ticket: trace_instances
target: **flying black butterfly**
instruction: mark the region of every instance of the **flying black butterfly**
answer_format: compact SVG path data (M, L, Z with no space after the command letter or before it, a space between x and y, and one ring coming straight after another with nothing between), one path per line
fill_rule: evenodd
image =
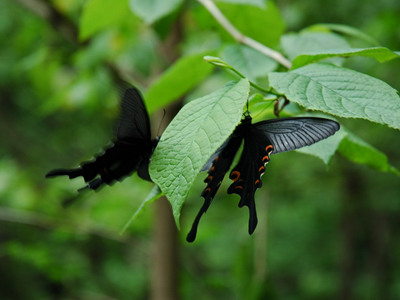
M109 148L105 149L103 153L96 155L94 159L90 161L81 163L80 167L73 169L55 169L46 174L46 178L63 175L67 175L71 179L80 176L82 176L87 184L78 191L88 188L95 190L104 184L111 185L116 181L120 181L133 172L137 171L139 176L143 179L151 181L148 170L150 158L158 142L159 138L151 140L150 124L149 117L142 98L139 92L136 88L129 88L124 93L121 104L121 109L115 142Z
M270 161L270 154L275 154L300 148L315 143L332 135L341 127L338 123L329 119L306 117L273 119L252 124L250 115L248 113L232 134L218 150L214 154L202 169L205 170L209 169L207 178L204 180L208 184L201 194L204 199L204 203L197 215L194 221L191 229L187 237L187 242L192 242L196 239L197 228L201 217L208 209L225 175L229 169L240 146L244 140L243 150L238 163L232 170L229 177L233 182L228 189L228 194L236 193L241 197L239 207L247 206L249 210L249 234L252 234L257 225L257 217L254 197L256 190L262 186L261 177L265 170L265 165Z

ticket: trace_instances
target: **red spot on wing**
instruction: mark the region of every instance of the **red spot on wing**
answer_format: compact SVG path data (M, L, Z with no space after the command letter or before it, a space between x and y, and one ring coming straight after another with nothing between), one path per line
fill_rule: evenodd
M231 179L235 182L239 179L240 175L240 172L235 170L233 171L232 171L230 175L230 179Z

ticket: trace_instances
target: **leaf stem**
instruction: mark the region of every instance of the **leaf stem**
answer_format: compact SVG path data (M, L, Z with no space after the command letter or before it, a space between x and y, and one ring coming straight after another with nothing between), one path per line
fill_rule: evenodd
M263 92L267 93L271 92L268 90L263 88L250 80L249 81L250 85L255 88ZM234 68L230 66L228 67L227 68L236 74L240 77L249 80L246 77Z
M222 13L212 0L198 0L210 13L220 24L236 41L243 44L248 46L273 59L279 63L290 70L292 63L279 52L276 51L241 33Z

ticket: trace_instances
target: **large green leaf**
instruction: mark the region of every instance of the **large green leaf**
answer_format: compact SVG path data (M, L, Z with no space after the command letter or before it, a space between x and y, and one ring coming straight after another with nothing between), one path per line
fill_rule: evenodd
M334 57L340 57L361 56L373 58L381 62L385 62L399 57L400 55L384 47L375 47L371 48L363 48L341 49L335 49L319 51L312 53L301 54L294 59L291 69L295 69L310 63L314 63L323 59Z
M132 15L129 16L129 9L128 4L126 0L91 0L86 3L83 9L82 16L80 21L79 32L79 37L81 40L85 40L97 32L115 25L125 18L130 17L132 18Z
M167 15L173 12L184 0L145 0L147 1L139 0L129 0L130 6L134 13L148 24L150 24Z
M232 132L241 119L243 107L248 97L250 86L247 80L243 79L237 82L230 82L220 89L210 94L192 101L183 107L170 124L163 134L159 143L153 155L149 170L152 179L161 189L172 205L174 217L178 227L181 207L198 173L209 158Z
M176 100L182 96L211 73L213 68L210 64L206 63L203 59L204 54L197 54L185 56L179 59L156 80L149 88L145 94L145 99L149 113L154 112L155 110L165 106Z
M330 31L335 32L362 40L373 46L379 46L379 44L377 40L368 35L356 28L346 25L341 24L319 23L320 24L315 24L307 28L306 31L326 31Z
M330 160L337 151L352 162L365 165L376 170L383 172L389 172L400 176L400 172L394 167L389 164L388 159L386 155L358 137L342 126L340 130L332 136L326 139L312 145L298 149L295 151L315 156L321 159L325 164L329 164Z
M394 167L389 164L388 159L386 155L348 131L345 131L346 134L339 146L339 152L345 157L353 162L366 165L374 169L384 172L389 172L400 176L400 172Z
M316 110L346 118L359 118L387 125L400 130L400 98L397 91L384 82L370 76L348 69L328 64L312 64L288 72L280 73L276 72L270 73L269 78L270 86L280 94L285 95L289 100L299 104L307 109Z
M345 39L336 34L328 32L313 32L306 31L298 33L290 33L282 36L281 41L281 45L283 50L290 59L293 59L299 55L306 53L313 52L318 52L323 50L336 49L349 49L351 48ZM343 59L337 58L333 58L330 62L337 64L341 64Z

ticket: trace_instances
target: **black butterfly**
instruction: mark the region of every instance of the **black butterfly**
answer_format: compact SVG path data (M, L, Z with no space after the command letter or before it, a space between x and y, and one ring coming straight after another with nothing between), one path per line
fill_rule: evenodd
M232 134L210 159L203 168L203 170L209 169L207 178L204 180L207 184L201 195L205 199L203 204L193 223L191 230L187 236L187 241L192 242L195 240L198 226L201 216L206 212L232 162L244 139L243 151L238 163L232 170L229 177L234 181L228 188L228 194L236 193L241 197L239 207L247 206L249 210L249 234L252 234L257 225L257 219L255 203L255 191L262 186L261 177L264 174L265 166L270 160L270 154L275 154L300 148L315 143L332 135L341 127L337 122L328 119L307 117L274 119L251 124L252 119L248 113L244 119L236 128Z
M88 188L95 190L104 184L111 185L116 181L120 181L133 172L137 171L139 176L143 179L151 181L148 170L150 158L158 142L159 138L151 140L150 124L149 117L142 98L138 90L134 88L129 88L124 93L121 104L121 109L115 142L102 153L95 156L94 160L82 163L78 168L72 169L55 169L46 174L46 178L63 175L68 175L70 179L80 176L82 176L87 185L78 190L82 190Z

